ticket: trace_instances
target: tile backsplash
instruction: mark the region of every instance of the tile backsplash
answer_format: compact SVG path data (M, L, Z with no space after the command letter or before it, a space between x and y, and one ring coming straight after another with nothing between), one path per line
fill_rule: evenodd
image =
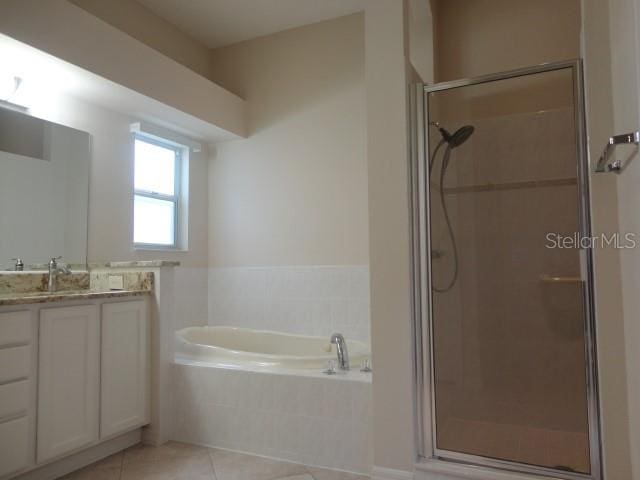
M31 292L45 292L48 288L48 272L2 272L0 275L0 294L6 294L11 293L15 294ZM90 277L88 272L76 272L69 274L59 274L57 290L62 291L88 289L90 285Z
M151 272L146 272L142 271L138 272L123 272L115 273L108 270L106 271L91 271L90 275L91 283L91 289L95 290L104 291L110 290L109 277L113 275L122 277L123 283L123 289L128 290L153 290L154 286L154 274Z
M209 325L225 325L309 335L328 336L337 331L348 337L370 343L369 286L369 267L365 265L352 266L315 266L214 268L209 270Z

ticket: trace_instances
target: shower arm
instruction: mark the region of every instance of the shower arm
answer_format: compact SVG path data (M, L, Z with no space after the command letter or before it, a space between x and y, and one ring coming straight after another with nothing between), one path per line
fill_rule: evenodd
M638 150L638 146L640 143L640 131L634 131L635 132L610 137L603 153L596 164L595 172L598 173L614 172L619 174L626 168L631 160L631 158ZM631 155L630 154L624 162L618 160L610 161L610 159L616 146L620 145L635 145L636 147Z

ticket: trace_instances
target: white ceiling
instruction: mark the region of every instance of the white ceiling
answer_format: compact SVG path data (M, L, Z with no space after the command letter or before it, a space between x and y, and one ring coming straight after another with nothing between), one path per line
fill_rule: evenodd
M288 29L339 17L364 10L366 0L137 0L142 4L189 35L211 48L215 48L271 34Z

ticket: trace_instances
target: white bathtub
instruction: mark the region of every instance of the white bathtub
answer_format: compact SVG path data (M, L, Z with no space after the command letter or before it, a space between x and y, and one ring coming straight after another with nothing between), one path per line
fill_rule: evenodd
M272 370L285 369L322 369L326 367L329 360L337 360L335 346L330 343L329 338L297 335L233 327L217 326L207 326L205 327L188 327L176 332L176 359L185 359L208 363L214 366L233 368L246 368ZM354 369L362 364L363 360L371 355L366 344L346 338L347 347L351 364Z

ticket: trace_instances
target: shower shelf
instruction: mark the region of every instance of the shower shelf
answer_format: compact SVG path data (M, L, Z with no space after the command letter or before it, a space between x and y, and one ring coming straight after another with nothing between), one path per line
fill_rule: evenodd
M582 283L583 279L579 276L554 276L545 274L540 275L540 280L545 283Z

